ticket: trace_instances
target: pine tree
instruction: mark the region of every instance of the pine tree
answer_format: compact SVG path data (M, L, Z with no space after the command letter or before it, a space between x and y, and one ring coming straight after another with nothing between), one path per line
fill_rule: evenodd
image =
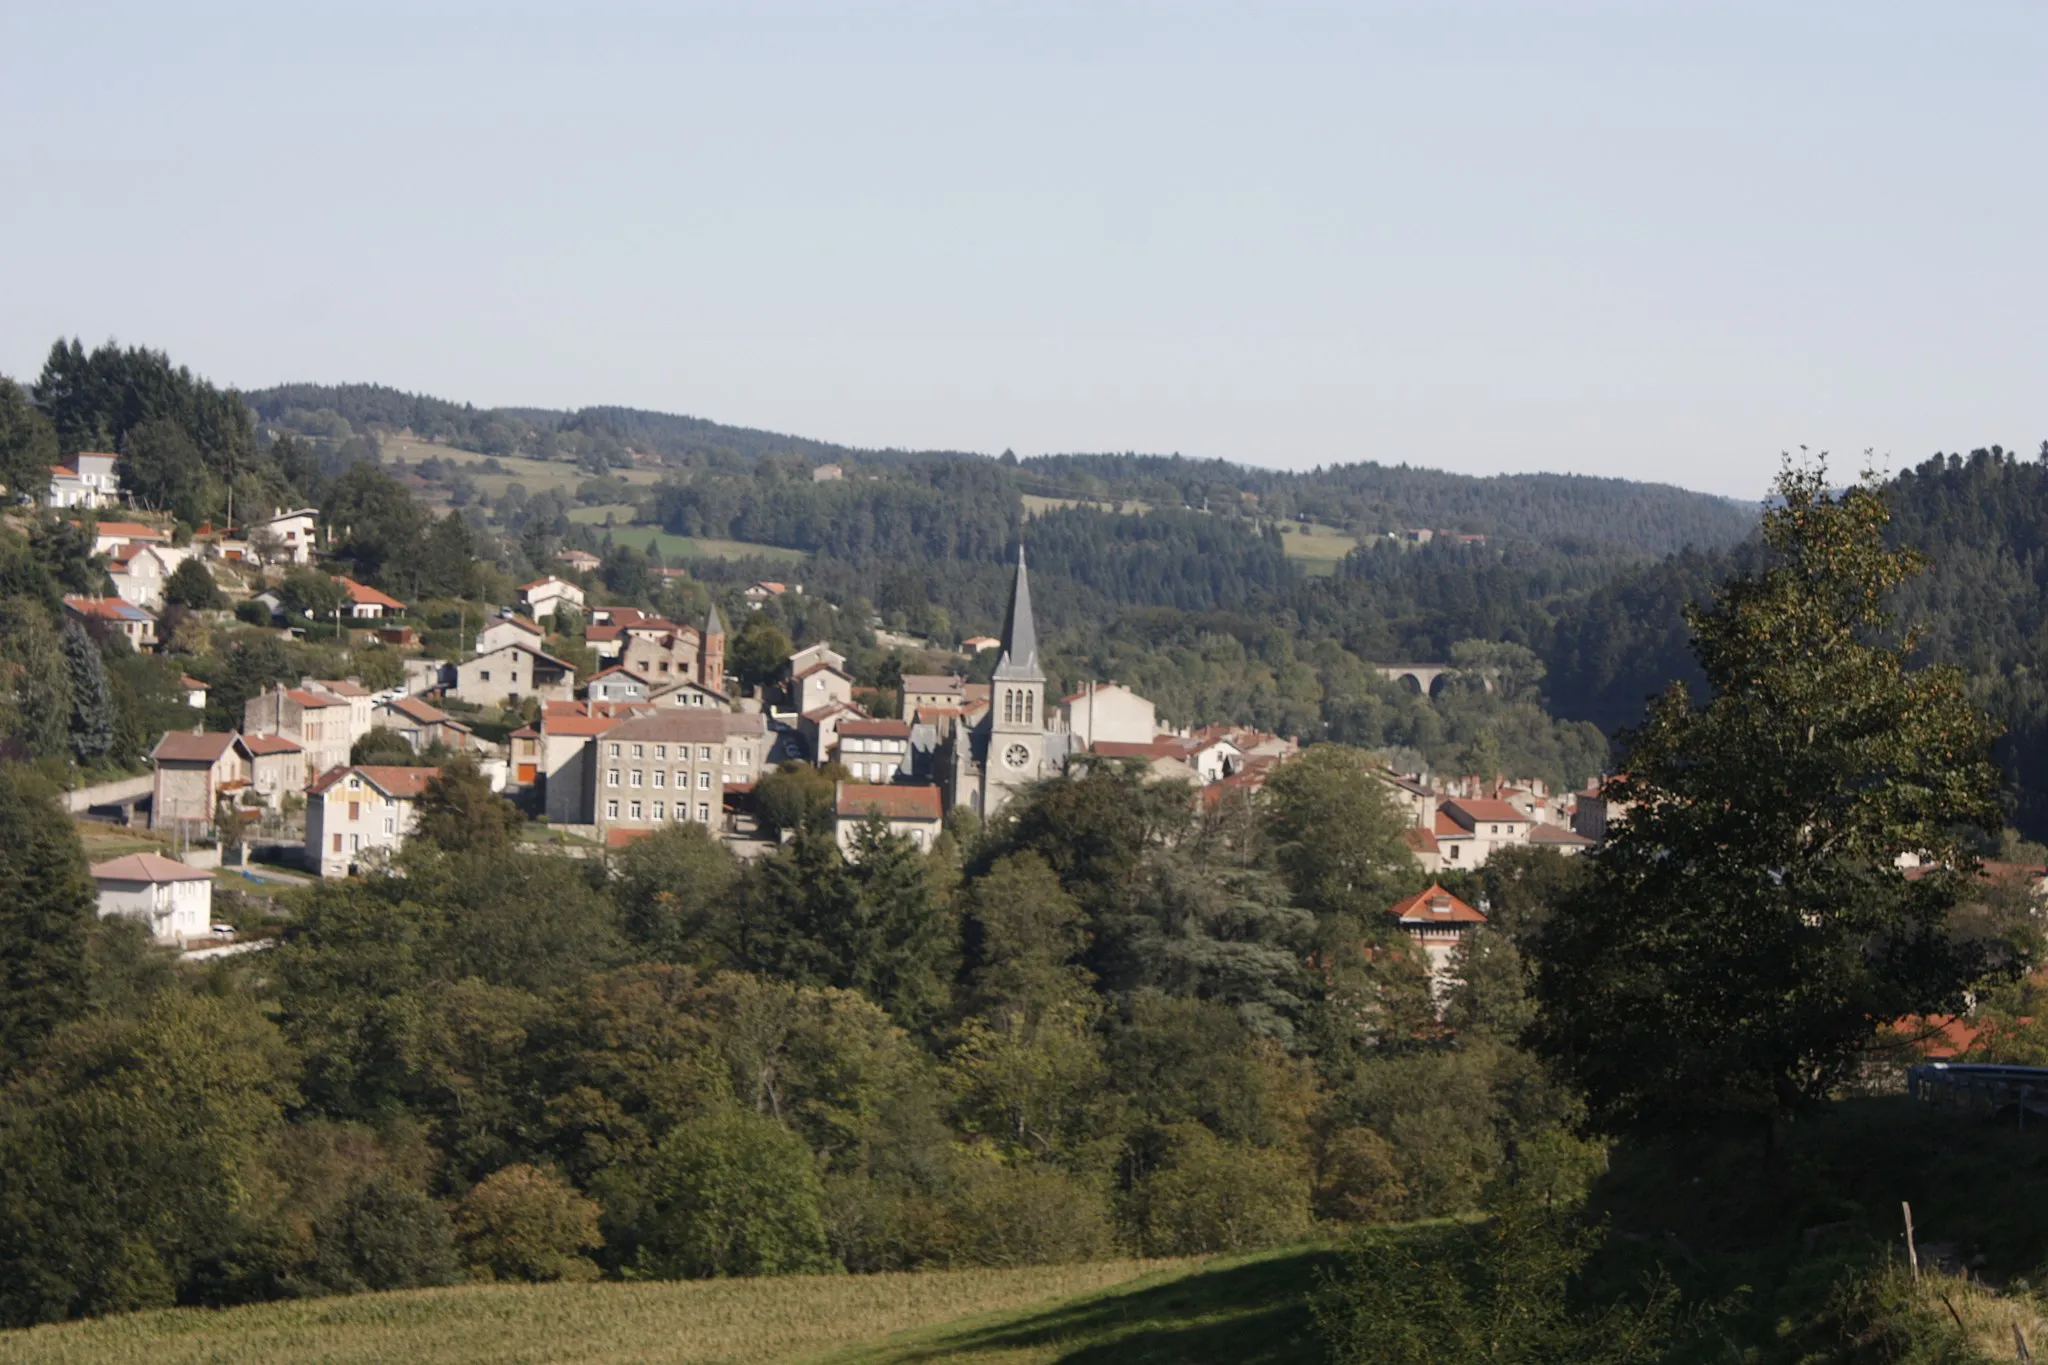
M88 764L105 757L113 748L118 713L98 646L76 621L68 622L62 636L62 650L70 682L69 732L71 751L80 764Z
M95 917L95 898L82 848L55 796L40 779L21 765L0 764L0 873L0 1076L5 1076L42 1045L56 1026L84 1012L87 996L87 937Z
M18 597L0 599L0 719L9 731L19 736L36 758L62 758L67 752L67 736L71 713L71 681L64 654L46 610L36 601Z

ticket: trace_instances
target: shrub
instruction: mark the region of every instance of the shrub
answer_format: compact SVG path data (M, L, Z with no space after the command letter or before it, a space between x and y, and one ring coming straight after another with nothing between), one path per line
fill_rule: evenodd
M1135 1199L1146 1252L1158 1255L1185 1255L1245 1250L1278 1244L1303 1235L1309 1229L1308 1190L1298 1158L1284 1151L1224 1141L1196 1123L1174 1127L1170 1162L1141 1181Z
M650 1276L669 1278L817 1272L832 1268L821 1210L822 1183L811 1155L799 1138L770 1117L724 1105L674 1128L657 1149L650 1192L653 1196L637 1267Z
M454 1224L463 1246L464 1258L476 1278L540 1281L592 1279L598 1272L594 1262L579 1253L600 1246L599 1207L561 1179L527 1164L516 1164L500 1169L475 1186L458 1206Z
M971 1177L948 1208L948 1260L955 1264L1003 1267L1101 1259L1111 1252L1113 1233L1107 1201L1099 1191L1057 1169L987 1165Z
M247 624L258 626L272 625L273 617L271 610L265 603L252 599L248 599L238 603L233 610L237 619Z
M1315 1197L1316 1213L1323 1218L1340 1222L1375 1223L1397 1218L1407 1195L1393 1146L1372 1129L1354 1127L1336 1130L1323 1144Z
M323 1287L342 1292L377 1291L456 1283L460 1275L450 1219L441 1204L390 1175L378 1173L352 1191L332 1213L316 1222L314 1233L317 1249L311 1278Z

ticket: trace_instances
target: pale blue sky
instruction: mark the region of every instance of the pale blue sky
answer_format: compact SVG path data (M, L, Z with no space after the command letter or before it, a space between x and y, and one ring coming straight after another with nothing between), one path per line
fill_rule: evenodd
M1471 472L1546 469L1652 478L1753 498L1790 445L1916 461L1932 450L2001 442L2031 450L2048 432L2048 175L2048 5L2039 0L1804 3L1185 4L107 5L9 2L0 16L0 371L30 379L58 334L152 344L222 383L372 380L482 404L628 403L861 444L1001 450L1175 450L1285 467L1373 458Z

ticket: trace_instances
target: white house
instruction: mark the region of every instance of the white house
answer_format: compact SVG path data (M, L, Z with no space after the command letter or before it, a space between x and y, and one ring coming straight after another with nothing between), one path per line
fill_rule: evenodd
M189 552L161 545L133 541L122 543L109 553L108 575L121 599L131 604L155 610L160 609L163 603L166 581Z
M54 508L100 508L118 505L120 498L119 455L101 452L81 452L67 465L52 465L46 504Z
M319 778L307 791L305 866L324 878L348 876L360 870L366 859L376 855L387 857L401 849L416 819L416 800L438 773L438 769L379 765L355 765L336 769Z
M1136 744L1150 743L1158 732L1155 703L1114 682L1102 684L1089 682L1077 693L1064 698L1068 727L1078 747L1085 748L1099 741Z
M276 509L269 518L259 522L251 530L252 537L256 530L267 530L278 543L277 559L281 562L299 565L311 565L316 542L319 514L316 508Z
M650 700L650 686L647 680L621 666L613 666L591 676L585 686L585 697L592 701L644 702Z
M1455 982L1457 948L1474 929L1487 923L1485 915L1434 883L1427 889L1392 906L1389 912L1402 930L1418 942L1429 965L1432 991L1440 1005Z
M94 554L110 554L124 544L130 542L168 546L172 538L165 532L139 522L101 519L94 524Z
M159 943L176 944L205 937L211 929L212 874L155 853L142 852L94 865L91 869L98 890L98 915L103 918L120 915L142 920Z
M521 602L530 617L537 621L552 618L559 607L565 605L581 610L586 603L583 589L554 575L550 575L519 587Z
M382 619L388 615L399 615L405 611L405 604L379 591L345 576L337 576L335 581L342 587L345 597L343 611L350 619L363 620Z
M911 771L911 725L907 721L848 717L837 724L835 755L857 781L887 783L907 778Z
M493 621L479 632L474 643L475 652L479 654L489 653L507 644L523 644L539 650L545 639L545 630L533 621L517 616L504 616Z
M153 649L157 642L156 617L146 609L118 598L66 596L63 600L66 611L84 623L100 622L106 629L123 634L137 652Z
M1438 808L1433 828L1445 868L1481 867L1497 849L1528 843L1534 822L1509 803L1495 799L1461 798L1442 802Z
M936 786L878 785L839 782L835 794L835 837L843 853L851 855L855 835L870 818L881 818L891 835L908 838L918 849L929 849L943 827L944 803L942 790Z

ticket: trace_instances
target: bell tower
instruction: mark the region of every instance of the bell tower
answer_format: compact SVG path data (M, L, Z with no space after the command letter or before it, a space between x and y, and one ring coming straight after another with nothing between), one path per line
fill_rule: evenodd
M1014 790L1040 778L1045 774L1046 722L1044 696L1046 678L1040 666L1024 553L1020 543L1012 600L1005 622L998 661L991 676L988 742L984 764L983 816L994 814Z
M702 685L722 694L726 691L724 673L725 627L714 600L700 634L698 680Z

